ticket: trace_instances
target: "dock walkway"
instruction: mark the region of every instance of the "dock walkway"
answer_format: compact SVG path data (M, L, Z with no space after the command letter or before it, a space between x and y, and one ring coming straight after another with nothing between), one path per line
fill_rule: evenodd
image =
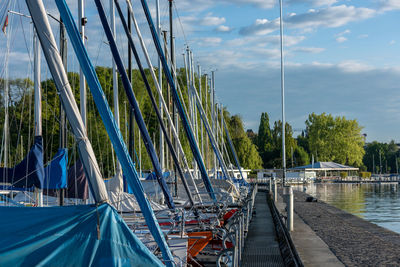
M267 192L257 192L255 203L256 214L250 224L247 237L245 243L241 266L248 267L246 266L253 267L269 266L273 267L284 266L283 260L280 251L278 242L276 240L273 220L271 214L267 201Z

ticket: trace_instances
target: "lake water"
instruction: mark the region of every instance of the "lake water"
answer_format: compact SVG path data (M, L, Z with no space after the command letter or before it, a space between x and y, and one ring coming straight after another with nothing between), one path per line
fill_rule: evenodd
M376 224L396 232L400 234L400 190L398 184L321 184L318 183L314 184L306 185L306 193L307 193L325 202L350 213ZM294 189L303 191L303 186L296 186Z

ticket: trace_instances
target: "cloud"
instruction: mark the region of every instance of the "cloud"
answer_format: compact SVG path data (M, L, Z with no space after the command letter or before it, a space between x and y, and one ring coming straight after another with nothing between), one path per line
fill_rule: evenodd
M203 18L198 21L201 25L208 26L216 26L222 24L226 22L226 19L224 17L220 17L212 16L212 14L210 13Z
M340 36L336 38L336 42L341 43L345 42L346 40L347 42L347 38L343 36Z
M374 69L374 67L358 61L354 61L348 60L350 61L344 61L338 64L337 67L344 72L358 73L362 72L366 72L370 71Z
M278 29L279 29L279 19L276 19L272 21L270 21L267 19L257 19L252 25L245 27L241 28L239 32L239 34L244 35L265 35L273 32Z
M395 40L391 40L389 43L391 45L393 45L397 42Z
M290 4L304 3L308 3L313 6L329 6L334 4L338 1L336 0L290 0L289 3Z
M300 14L292 14L285 19L287 26L293 28L310 28L322 27L333 28L343 26L350 22L362 20L367 19L372 17L377 13L373 9L342 5L337 6L331 6L323 9L317 10L310 10L306 13Z
M398 0L380 0L379 2L380 6L379 7L380 11L388 11L400 9L400 1Z
M223 32L227 33L232 31L232 28L229 27L224 25L221 25L217 27L216 30L218 32Z
M320 53L326 50L324 49L326 48L310 47L295 47L290 50L294 52L309 53L314 53L312 54Z
M358 35L357 38L362 39L368 38L368 34L360 34L362 35Z
M296 29L305 29L309 31L314 28L322 27L333 28L343 26L351 22L367 19L373 17L376 13L374 9L342 5L337 6L330 6L319 10L311 9L307 12L301 14L291 13L284 18L284 25L289 28ZM251 25L243 27L240 29L239 33L244 36L253 35L266 35L279 29L279 17L273 20L263 19L258 19ZM346 35L346 31L342 33Z
M200 38L196 39L196 44L200 46L210 47L211 46L215 46L219 45L222 41L222 39L217 37L207 37L203 38Z

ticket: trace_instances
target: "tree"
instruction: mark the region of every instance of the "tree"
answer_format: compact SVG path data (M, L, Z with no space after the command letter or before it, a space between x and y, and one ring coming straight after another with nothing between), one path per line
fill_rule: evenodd
M312 112L306 122L306 128L308 135L308 140L310 152L316 156L318 161L334 161L338 163L359 166L363 164L362 160L365 153L363 146L364 146L364 141L361 132L362 128L356 120L348 120L344 117L334 117L330 114L323 113L319 115Z
M376 141L370 143L365 146L365 154L363 160L364 165L367 167L367 170L373 173L398 173L397 168L399 164L396 165L396 160L399 161L399 151L393 139L390 143L380 143Z
M242 121L239 115L235 115L230 117L228 112L225 111L224 114L226 123L228 121L228 128L232 141L237 153L238 159L242 167L250 169L260 169L262 166L262 160L257 150L257 148L251 141L244 130Z

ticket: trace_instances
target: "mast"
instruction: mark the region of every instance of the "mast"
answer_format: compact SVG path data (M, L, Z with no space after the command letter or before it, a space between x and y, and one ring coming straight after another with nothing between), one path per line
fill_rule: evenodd
M286 158L285 139L285 123L286 125L285 118L285 94L284 73L284 62L283 41L283 28L282 7L282 0L280 0L280 43L281 65L281 92L282 114L282 158L283 180L283 185L285 185L286 175Z
M199 92L201 101L203 101L202 98L202 80L201 67L202 66L198 65L198 69L199 83ZM204 157L204 139L203 128L203 124L201 121L200 125L201 131L201 148L203 159Z
M86 104L87 100L86 89L86 84L85 77L84 77L82 69L80 67L80 111L84 126L88 125L87 124L87 109ZM85 44L85 25L87 21L87 18L85 17L84 8L84 0L78 0L78 21L79 29L81 36L83 44Z
M67 70L67 43L66 32L64 24L63 24L61 18L60 21L60 53L64 68L66 73L68 73ZM59 136L60 138L59 143L59 147L62 148L66 148L67 146L67 140L66 121L65 112L61 102L60 100L60 118L59 127L60 131ZM64 205L64 199L65 189L61 188L60 191L59 201L59 205L62 206Z
M4 132L4 166L6 169L9 165L8 158L9 151L8 153L9 147L9 113L8 115L9 109L9 72L8 68L9 62L10 40L9 35L9 31L6 31L6 41L7 39L6 50L5 74L4 85L4 101L5 111ZM5 170L5 175L6 177L7 173ZM36 124L35 127L36 129Z
M35 30L34 31L34 86L34 110L35 132L35 136L42 136L42 124L41 109L42 111L41 103L41 99L40 76L40 46L38 37ZM42 189L37 188L38 198L38 206L41 207L43 206L43 193Z
M216 138L216 124L215 117L216 119L215 105L216 107L215 98L215 71L212 71L211 90L212 90L211 94L212 102L211 100L212 107L211 105L212 119L212 126L214 138ZM215 153L213 156L214 166L214 179L217 179L217 161Z
M117 68L114 59L112 59L112 66L113 88L113 101L115 122L116 122L118 128L120 128L120 121L118 91L118 85ZM112 32L112 34L115 41L116 34L115 15L115 9L113 0L109 0L110 10L110 25ZM116 174L118 177L118 179L122 179L122 177L119 177L121 173L121 167L119 162L117 158L116 170Z
M159 130L159 157L161 170L164 172L165 165L164 152L164 138L161 127L160 125ZM160 19L160 13L159 0L156 0L156 15L157 31L158 37L161 41L162 35ZM160 58L158 61L158 72L159 76L158 81L162 91L163 86L162 85L162 64ZM159 111L162 118L163 116L163 112L161 100L159 100Z
M129 139L128 137L129 142L128 147L129 153L134 163L135 161L135 143L134 122L134 116L132 108L129 108ZM130 82L132 82L132 55L131 48L129 42L128 43L128 77ZM127 7L128 13L128 28L130 35L131 33L131 15L129 11L129 7ZM140 146L140 141L139 144Z

